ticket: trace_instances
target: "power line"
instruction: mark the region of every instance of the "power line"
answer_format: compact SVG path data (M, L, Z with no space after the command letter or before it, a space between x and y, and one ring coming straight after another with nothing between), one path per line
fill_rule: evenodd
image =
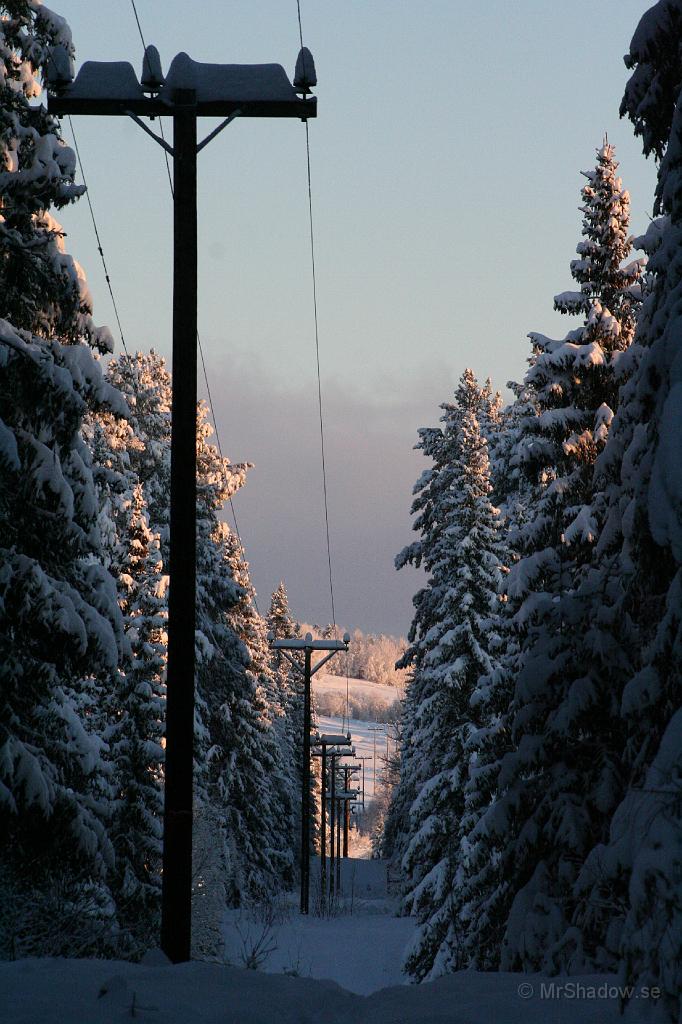
M336 621L329 521L324 424L320 365L319 342L319 328L317 294L314 230L312 196L310 151L308 122L305 121L307 181L309 223L313 301L315 343L320 441L322 468L325 524L328 568L332 621L336 632Z
M225 460L208 377L202 342L199 331L197 329L197 339L208 400L217 445L222 466ZM232 496L228 499L237 538L244 561L246 561L246 551L242 540ZM137 10L135 0L131 0L132 7L138 31L144 51L146 52L146 42ZM171 197L174 198L174 186L168 152L164 149L165 163ZM165 142L165 137L162 118L158 118L161 137ZM257 613L260 615L256 594L254 590L253 603Z
M299 30L300 46L303 50L303 38L301 17L301 13L300 0L297 0L297 4L298 26Z
M131 0L133 12L144 51L147 49L145 40L141 25L136 6L135 0Z
M309 227L314 324L320 441L323 487L326 544L331 610L335 638L337 633L330 535L324 423L320 363L319 340L319 326L315 250L315 239L312 194L312 185L309 132L309 127L307 119L305 125L306 158ZM343 727L346 719L349 723L349 699L348 656L346 656L346 700ZM300 0L297 0L297 11L300 45L303 50L303 38Z
M85 194L93 226L106 281L113 307L124 351L129 356L116 300L103 249L87 182L80 152L71 116L70 114L68 118L82 180L85 187Z
M319 421L323 485L323 495L327 557L332 621L336 635L336 618L330 536L324 424L319 347L319 326L315 255L314 226L312 194L309 129L307 119L305 125L308 204L312 283ZM224 459L221 440L210 387L204 353L200 335L197 330L197 338L206 390L220 457ZM242 556L246 558L245 550L239 528L233 501L230 496L229 503ZM130 0L137 27L143 47L146 52L146 43L136 6L135 0ZM300 44L303 49L303 39L300 0L297 0L297 13ZM174 191L168 156L165 152L166 167L171 195ZM161 134L164 139L162 119L160 119ZM254 604L258 612L257 600L254 594Z

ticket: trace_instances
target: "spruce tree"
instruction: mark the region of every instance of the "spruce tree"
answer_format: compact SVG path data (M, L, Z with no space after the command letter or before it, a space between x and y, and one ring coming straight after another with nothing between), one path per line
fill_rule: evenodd
M600 465L605 520L598 547L603 577L620 581L611 606L619 637L630 654L629 670L621 675L615 698L622 728L620 805L613 817L609 836L594 847L578 880L581 922L599 944L596 952L608 961L618 956L626 983L658 986L671 1020L679 1019L682 982L679 955L682 915L679 879L682 872L682 831L680 807L681 741L679 705L682 626L682 504L679 467L680 387L680 298L682 294L682 109L679 98L682 75L682 2L662 0L642 16L625 63L632 71L621 107L642 137L645 155L654 153L660 162L654 210L662 218L647 231L650 283L630 356L631 369Z
M291 816L291 847L296 853L296 862L300 863L300 797L302 785L302 750L304 719L304 695L302 663L299 670L295 669L288 660L273 652L271 668L275 678L283 715L280 724L280 742L287 768L287 772L293 800ZM286 588L283 580L273 593L267 619L267 630L277 639L300 639L300 626L291 615ZM317 813L315 780L311 779L310 799L311 820L315 821ZM295 659L297 652L291 652Z
M537 969L584 962L582 944L570 927L575 906L573 890L579 867L596 836L602 833L618 789L618 726L603 672L603 632L585 617L586 601L576 598L575 587L587 578L600 523L593 497L594 462L604 447L618 399L622 357L631 342L640 289L641 260L621 267L632 246L628 231L628 198L617 176L613 148L605 143L583 190L583 238L570 270L582 289L555 297L555 307L563 312L584 312L584 325L557 342L533 333L533 354L525 383L532 401L518 424L513 462L526 480L526 515L514 534L519 557L509 572L508 595L521 649L514 665L515 684L510 719L512 747L499 763L495 797L478 832L497 835L500 852L500 873L481 903L495 908L495 915L479 914L472 945L479 949L482 963L494 961L502 927L506 930L501 954L503 967Z
M0 735L0 871L3 882L2 944L5 955L101 951L109 946L112 908L107 882L114 855L107 835L109 774L99 708L127 647L113 580L100 563L97 500L89 454L79 431L87 410L102 406L123 414L125 404L104 381L90 345L107 350L112 342L108 331L93 326L83 271L64 252L61 232L48 211L72 201L83 191L74 184L75 156L60 138L57 122L35 103L54 43L72 52L71 36L64 21L38 3L18 0L0 5L0 191L3 215L0 224L0 425L0 689L3 695Z
M113 767L114 797L109 832L115 854L113 885L118 912L117 919L121 934L120 949L135 954L154 945L160 922L160 877L163 800L162 789L163 751L162 746L165 688L164 681L166 657L167 577L163 576L158 537L149 529L142 487L137 483L127 505L124 531L121 537L122 551L115 567L119 589L119 599L132 654L116 677L116 685L110 696L108 740Z
M197 561L197 797L211 805L221 823L225 853L226 899L234 906L246 898L262 896L290 879L292 857L289 843L287 815L288 799L283 768L272 725L276 710L270 707L273 690L265 625L253 607L253 592L239 539L217 518L225 503L244 481L248 464L231 465L209 441L212 432L204 405L199 404L197 448Z
M420 927L407 959L407 970L418 980L461 966L463 951L454 887L461 870L459 854L460 824L469 757L467 747L475 723L471 700L480 676L495 670L493 618L498 598L500 563L498 512L489 503L490 486L487 450L477 419L482 396L471 371L465 372L458 388L455 405L444 405L443 429L419 433L436 457L434 469L424 474L417 483L418 496L413 507L421 512L422 538L399 558L421 561L429 574L427 586L415 602L419 613L410 635L412 675L408 687L404 728L409 729L409 748L405 743L398 798L413 793L402 864L405 875L405 908L417 917Z
M5 0L0 5L0 161L3 168L0 177L3 216L0 222L0 291L3 317L46 340L55 338L72 343L83 341L103 351L110 351L113 343L108 328L96 328L92 320L91 300L82 269L64 249L63 230L49 211L72 204L86 189L74 182L76 163L74 151L63 142L57 119L48 114L44 104L30 102L39 99L50 68L52 48L58 46L73 60L74 50L70 29L64 20L36 0Z

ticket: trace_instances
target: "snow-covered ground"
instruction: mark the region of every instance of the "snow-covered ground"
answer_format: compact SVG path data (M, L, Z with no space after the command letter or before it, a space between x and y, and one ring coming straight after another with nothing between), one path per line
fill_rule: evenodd
M633 999L624 1018L620 1016L617 979L603 975L553 979L530 975L463 972L420 986L409 986L401 972L404 949L413 936L413 921L393 916L393 904L386 891L386 871L382 861L348 861L344 863L344 907L333 917L314 913L300 917L295 894L271 906L229 912L224 920L225 964L195 962L172 967L159 952L149 953L142 965L111 961L50 959L0 963L0 1022L10 1024L112 1024L132 1019L148 1024L336 1024L638 1024L655 1024L663 1019L650 999Z
M387 986L405 984L407 980L401 970L405 948L412 938L415 924L411 919L395 917L396 903L387 893L386 865L380 861L349 859L342 862L342 898L332 915L321 916L319 910L319 862L311 865L311 914L303 918L298 912L298 893L285 902L258 906L250 910L228 911L224 921L225 960L235 966L244 966L250 961L260 959L259 968L268 973L296 974L301 977L335 981L352 992L366 995Z
M549 979L531 975L460 973L424 985L390 987L368 996L355 995L335 983L196 962L175 966L91 960L50 959L0 963L0 1021L15 1024L112 1024L133 1019L144 1024L381 1024L623 1024L653 1024L664 1019L648 999L632 1000L624 1018L620 1017L615 977L587 976L569 979ZM334 919L318 937L337 949L339 961L352 952L353 938L338 931ZM572 985L566 992L560 985Z
M503 973L463 972L418 986L407 985L400 969L405 947L413 937L413 921L392 916L392 904L385 887L385 866L379 861L345 862L345 909L335 916L299 916L294 895L271 908L228 913L224 922L225 956L229 964L193 962L172 967L158 951L147 955L143 964L101 960L37 959L0 964L0 1022L10 1024L115 1024L132 1019L145 1024L325 1024L657 1024L665 1019L651 999L632 999L624 1017L620 1017L618 981L612 976L580 976L561 978ZM250 959L254 968L242 966Z

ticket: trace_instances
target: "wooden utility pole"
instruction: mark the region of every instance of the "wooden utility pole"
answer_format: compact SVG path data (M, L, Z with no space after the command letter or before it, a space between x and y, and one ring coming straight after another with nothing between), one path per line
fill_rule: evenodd
M201 65L182 53L175 57L165 80L156 48L146 48L141 84L129 63L86 62L72 82L68 54L59 46L53 48L53 72L49 79L48 112L57 115L129 116L174 158L174 186L173 395L172 402L169 597L161 947L173 963L189 960L191 945L192 818L195 643L196 544L197 282L197 154L236 117L294 117L304 120L316 116L316 99L307 97L316 80L313 58L305 47L299 54L293 86L280 65ZM141 118L172 116L174 127L173 147L154 133ZM224 117L222 123L197 145L197 117Z
M372 755L364 755L357 758L362 764L362 806L364 812L365 806L365 761L372 760Z
M349 829L350 823L350 800L347 796L344 802L343 846L343 857L348 858ZM344 787L346 795L350 789L350 766L345 764L344 769L345 778Z
M309 910L310 843L310 795L311 767L310 763L311 697L311 649L306 647L304 653L304 713L302 767L301 822L301 871L300 910L301 914L308 914Z
M337 756L335 752L330 755L330 873L329 891L330 895L330 904L333 899L337 886L335 880L335 867L336 857L335 853L336 833L336 812L337 808L336 793L336 762Z
M320 740L321 748L321 808L320 812L321 822L320 851L321 879L321 908L324 913L326 908L327 886L327 773L327 746L326 737L322 736Z
M196 336L197 326L197 233L196 200L197 176L196 143L197 134L196 93L192 90L178 90L174 98L174 255L172 367L173 371L171 460L168 661L167 677L161 946L173 963L190 959L191 919L193 792L194 648L196 594L196 407L197 383Z

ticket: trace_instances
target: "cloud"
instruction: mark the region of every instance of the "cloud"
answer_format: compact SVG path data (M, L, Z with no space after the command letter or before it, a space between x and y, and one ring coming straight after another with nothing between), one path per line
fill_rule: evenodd
M393 564L396 553L412 539L410 509L413 483L422 470L422 455L414 450L417 426L438 421L438 402L450 397L443 385L446 375L432 370L428 379L404 381L392 370L373 380L357 377L324 381L323 394L329 518L336 619L346 627L378 632L405 633L411 620L411 597L422 581L421 574L406 568L397 573ZM303 620L323 623L331 620L316 380L275 378L259 362L243 354L214 372L211 385L223 450L234 461L248 460L255 464L242 491L233 499L262 613L267 609L272 589L284 578L294 614Z

